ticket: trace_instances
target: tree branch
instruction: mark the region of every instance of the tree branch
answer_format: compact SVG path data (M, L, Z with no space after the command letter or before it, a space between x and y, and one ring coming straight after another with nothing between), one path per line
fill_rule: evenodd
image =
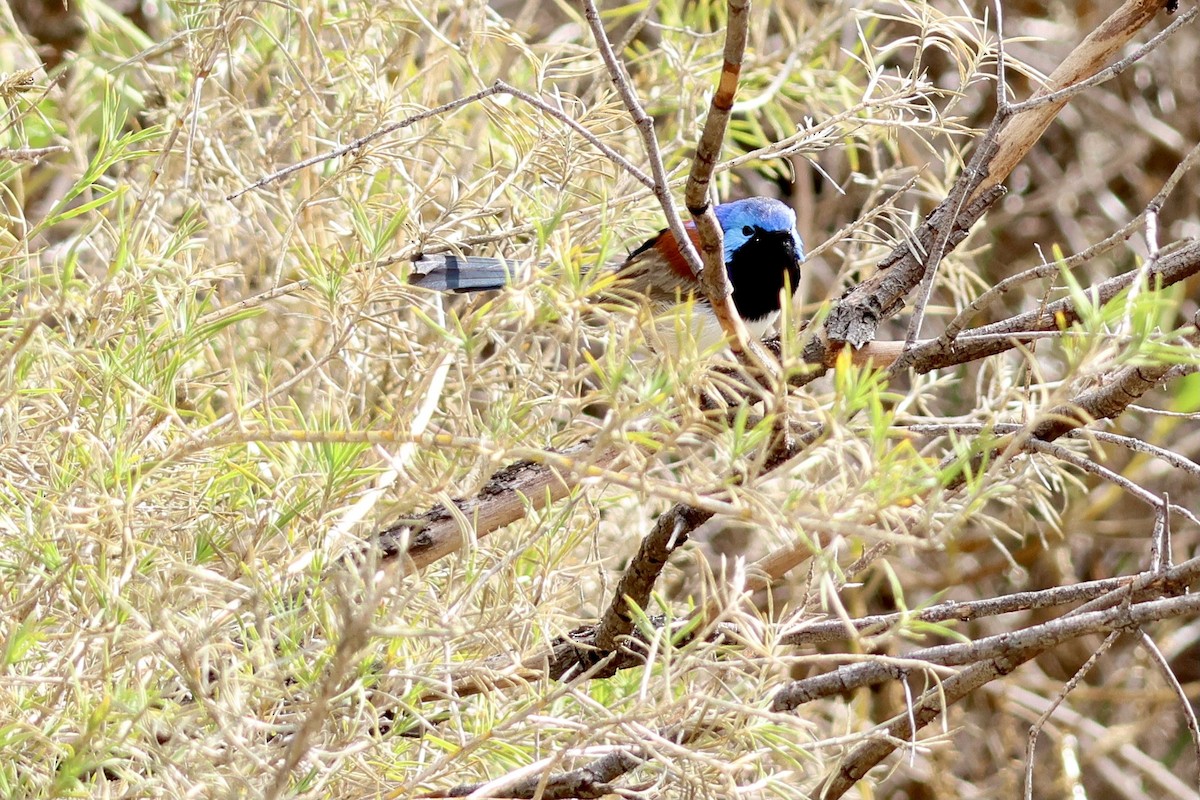
M1173 617L1200 612L1200 595L1190 593L1167 600L1156 599L1121 607L1071 615L1016 631L991 636L972 642L937 646L916 650L897 659L875 660L840 667L832 672L792 682L781 689L772 700L772 711L789 711L814 700L892 679L904 678L914 670L914 665L961 666L985 660L1005 658L1011 653L1032 645L1042 652L1071 639L1096 633L1106 633L1116 628L1133 627Z
M710 202L709 189L712 175L723 146L726 130L735 100L745 47L748 39L750 0L727 0L727 19L723 65L717 89L714 93L685 188L685 203L696 224L704 268L699 277L717 320L735 352L744 353L750 346L750 337L732 301L732 292L724 261L723 234Z
M414 570L424 568L435 561L460 549L464 542L463 521L471 526L475 538L482 538L499 529L525 517L530 510L540 510L568 496L580 482L577 475L564 473L552 466L522 460L495 472L476 496L453 501L453 509L442 505L435 506L414 519L401 520L376 534L371 541L383 561L401 561ZM589 438L561 452L567 456L589 455L588 464L601 466L610 465L620 454L614 447L593 453L594 444Z
M898 715L880 733L852 750L843 760L820 794L821 800L836 800L893 751L900 742L912 741L916 731L935 719L946 709L986 683L1010 673L1039 654L1066 641L1086 635L1136 627L1156 621L1200 612L1200 595L1193 594L1125 606L1093 614L1071 616L1016 632L990 637L973 643L936 648L939 661L929 663L971 663L969 667L925 692L908 713ZM776 707L804 696L798 694L794 697L777 695L775 702ZM866 664L843 669L856 670L877 665ZM901 670L896 677L906 678L909 670ZM856 674L850 685L862 685ZM830 693L837 693L845 689L835 689Z
M662 159L652 119L645 111L639 100L626 70L613 49L602 22L594 0L582 0L584 14L611 79L642 139L645 152L650 163L653 184L652 189L664 212L668 227L677 242L681 253L694 274L701 274L703 265L685 229L670 193L669 179Z
M1120 591L1132 602L1139 602L1166 594L1179 594L1194 580L1200 577L1200 558L1194 558L1165 573L1144 572L1138 575L1110 578L1036 591L1015 593L987 599L939 603L917 612L873 615L852 620L832 619L798 623L793 631L781 635L780 643L786 645L814 644L844 640L851 637L878 635L909 620L935 624L950 621L968 621L987 617L1088 601Z

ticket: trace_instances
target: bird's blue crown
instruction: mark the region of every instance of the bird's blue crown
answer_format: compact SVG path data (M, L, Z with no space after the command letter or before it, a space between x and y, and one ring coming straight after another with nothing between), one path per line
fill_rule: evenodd
M779 200L762 197L752 197L715 206L714 210L724 234L724 254L727 262L735 251L748 241L757 229L766 232L791 232L795 241L797 254L802 252L802 245L796 229L796 216L794 210Z

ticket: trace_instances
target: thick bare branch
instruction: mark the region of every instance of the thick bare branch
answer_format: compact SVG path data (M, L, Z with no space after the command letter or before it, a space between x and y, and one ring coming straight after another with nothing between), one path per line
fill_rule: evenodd
M1127 0L1083 40L1051 74L1044 85L1034 96L1035 101L1087 81L1105 69L1116 54L1167 5L1166 0ZM1004 181L1012 170L1026 155L1071 97L1073 93L1064 93L1051 101L1009 107L1022 110L1006 122L999 136L999 148L990 165L988 178L975 191L975 198Z
M943 657L964 658L971 666L925 692L909 713L899 715L886 726L882 736L874 737L851 751L825 785L819 796L824 800L837 800L871 769L895 750L898 742L911 741L917 730L935 719L947 708L994 679L1009 674L1022 664L1062 642L1086 635L1136 627L1149 622L1196 613L1200 608L1200 597L1194 594L1151 601L1131 606L1125 605L1095 614L1076 614L1014 633L1003 634L973 643L940 648ZM875 666L867 663L842 669L847 670ZM907 670L896 677L907 677Z
M398 561L414 569L420 569L460 549L464 541L463 525L469 526L475 538L481 538L524 517L531 510L539 510L569 495L579 482L578 476L563 473L551 466L523 461L509 465L495 473L476 496L453 501L453 510L442 505L435 506L414 519L402 520L378 533L373 540L383 561ZM594 465L608 465L616 459L617 451L611 448L592 455L587 461ZM594 445L589 439L563 451L563 455L576 456L589 454Z
M781 636L781 643L789 645L811 644L842 640L854 636L876 635L908 620L932 623L973 620L986 617L1088 601L1122 590L1131 602L1139 602L1166 594L1178 594L1200 576L1200 559L1192 559L1161 575L1146 573L1136 576L1111 578L1029 592L1021 592L988 599L940 603L917 612L874 615L849 621L834 619L800 623L794 630Z
M541 774L531 775L512 782L499 789L505 798L541 798L545 800L566 800L598 798L621 793L610 783L655 757L654 748L639 745L614 749L611 753L593 760L583 767L562 774L546 776ZM684 728L675 724L659 732L657 737L678 744L686 744L696 739L705 730L701 728ZM423 795L428 798L461 797L471 796L486 784L472 784L455 787L445 794L436 793ZM496 796L489 792L486 796Z
M750 0L727 0L728 17L725 37L724 60L718 87L714 93L685 188L685 203L696 224L704 269L700 276L701 282L717 320L736 352L744 352L749 345L748 333L732 301L732 291L724 263L723 234L710 202L709 189L712 175L721 152L728 123L735 100L745 47L748 39Z
M1049 622L967 643L937 646L913 651L896 660L875 660L844 666L832 672L792 682L778 692L772 702L773 711L789 711L814 700L888 680L906 677L920 665L961 666L991 659L1001 659L1032 644L1040 653L1071 639L1096 633L1106 633L1114 629L1136 626L1173 617L1200 612L1200 596L1193 594L1162 600L1152 600L1128 606L1066 616Z
M687 541L689 533L712 516L710 512L679 504L659 517L650 533L643 538L638 552L622 576L615 591L614 599L602 618L595 635L595 647L605 651L615 650L619 637L629 633L633 626L630 603L640 608L645 608L655 584L671 553Z

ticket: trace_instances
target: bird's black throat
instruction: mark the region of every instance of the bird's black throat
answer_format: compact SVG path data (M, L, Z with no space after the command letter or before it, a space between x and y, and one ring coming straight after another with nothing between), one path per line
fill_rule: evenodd
M747 321L756 321L780 310L781 293L786 285L790 294L795 292L799 278L800 260L791 231L759 231L733 253L726 266L732 290L732 300L740 316Z

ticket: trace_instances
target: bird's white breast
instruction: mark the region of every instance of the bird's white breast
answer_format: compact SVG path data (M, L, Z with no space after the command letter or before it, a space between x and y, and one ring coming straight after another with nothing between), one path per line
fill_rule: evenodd
M690 303L688 304L663 306L657 309L655 330L649 337L654 348L665 353L676 353L685 352L693 348L699 353L717 350L719 345L724 339L724 334L710 306L706 303ZM753 339L760 339L771 330L779 316L777 310L755 321L744 320L748 332Z

